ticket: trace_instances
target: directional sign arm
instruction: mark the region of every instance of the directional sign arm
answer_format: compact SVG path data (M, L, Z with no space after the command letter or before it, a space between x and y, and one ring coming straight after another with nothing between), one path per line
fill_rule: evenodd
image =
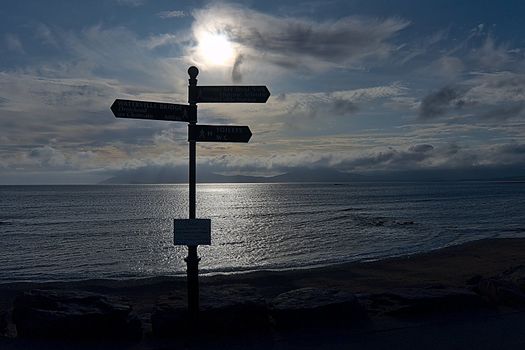
M248 126L213 125L202 125L189 125L188 136L188 141L205 142L239 142L246 143L251 139L252 134Z
M178 121L188 122L196 119L196 106L166 103L143 101L116 99L110 108L114 115L118 118L144 119L155 120Z
M266 86L195 86L190 93L197 103L265 103L271 94Z

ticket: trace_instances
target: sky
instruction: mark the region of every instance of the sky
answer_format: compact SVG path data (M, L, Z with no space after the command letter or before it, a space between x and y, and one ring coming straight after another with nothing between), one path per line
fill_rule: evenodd
M3 0L0 9L0 184L96 183L113 176L144 171L188 171L187 125L180 122L116 119L108 108L116 98L187 104L188 66L199 67L198 85L267 85L272 95L266 104L199 104L198 121L205 124L249 125L253 135L248 144L208 143L198 144L198 171L229 175L271 176L299 169L329 168L348 173L363 174L428 171L478 174L525 175L525 29L523 25L524 1L417 1L397 0L259 1L51 0Z

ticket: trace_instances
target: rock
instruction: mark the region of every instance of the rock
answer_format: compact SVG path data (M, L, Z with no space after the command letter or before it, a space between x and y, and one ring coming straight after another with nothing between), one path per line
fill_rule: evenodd
M2 311L1 313L0 311L0 336L5 336L8 332L8 323L6 315L6 313Z
M474 286L478 284L482 279L483 277L481 275L477 274L475 275L474 275L470 278L466 280L466 284L470 286Z
M487 306L486 302L476 293L468 289L432 286L425 288L407 288L395 289L389 292L369 295L365 297L365 302L371 310L377 313L395 316L415 316L432 313L441 312L450 312L481 308Z
M525 293L525 266L523 265L518 265L506 270L498 276L500 279L508 281L513 283L517 285L520 290Z
M333 326L344 325L356 320L366 318L365 311L354 294L333 289L303 288L282 293L272 300L271 305L271 313L277 327L286 329L291 328L314 327Z
M190 332L192 325L189 324L189 316L187 313L185 301L181 298L174 297L170 297L166 299L158 302L151 316L152 334L157 337L177 337L184 336Z
M24 293L15 299L13 313L13 319L19 337L32 338L79 339L103 339L140 340L142 336L142 326L140 320L132 311L131 306L119 303L104 296L86 292L33 290Z
M485 297L492 302L496 304L511 306L525 306L525 294L521 290L517 284L509 280L505 280L496 278L487 278L479 281L476 290L479 294Z
M211 290L205 289L201 291L200 302L200 310L197 321L189 322L190 318L187 312L187 306L185 298L181 296L174 296L166 298L158 303L151 317L153 334L158 337L174 337L185 336L189 334L199 335L229 335L267 332L270 326L268 311L265 299L258 294L254 288L243 285L234 285Z

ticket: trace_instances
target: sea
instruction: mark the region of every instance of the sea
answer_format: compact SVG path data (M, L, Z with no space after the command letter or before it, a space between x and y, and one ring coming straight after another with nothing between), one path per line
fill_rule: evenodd
M233 273L260 270L282 270L314 267L357 261L369 261L423 252L486 238L525 237L525 182L433 182L399 183L226 184L198 184L197 189L197 218L211 218L212 237L211 246L199 246L200 272L204 274ZM185 275L187 248L173 244L173 220L188 218L188 186L183 184L168 185L80 185L58 186L0 186L0 282L143 278L157 276Z

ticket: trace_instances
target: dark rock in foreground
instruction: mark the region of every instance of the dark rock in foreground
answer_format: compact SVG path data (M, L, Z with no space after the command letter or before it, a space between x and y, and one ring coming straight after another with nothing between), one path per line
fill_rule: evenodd
M0 313L0 336L3 336L7 334L8 332L8 324L6 315L2 310Z
M511 282L517 285L520 290L525 293L525 265L519 265L508 269L501 273L499 277L504 280Z
M371 294L363 298L370 310L376 313L397 316L417 316L439 312L454 312L466 310L472 310L486 307L488 305L481 296L470 290L461 288L439 287L429 287L425 288L406 288L396 289L386 293Z
M17 297L14 304L13 319L19 337L32 338L79 339L94 339L140 340L142 336L142 326L140 321L132 311L131 307L109 299L105 296L84 292L71 292L32 290Z
M347 324L358 319L364 319L366 315L365 311L354 294L338 290L331 289L303 288L282 293L272 300L271 305L271 313L277 327L284 329L308 327L338 326Z
M510 280L505 280L497 278L484 278L478 282L476 290L479 294L485 297L494 304L504 305L514 307L516 306L521 307L525 307L525 295L518 285Z
M258 333L264 332L269 329L269 321L267 305L263 297L259 295L254 288L242 285L236 286L227 286L214 290L203 290L200 299L200 311L197 319L193 321L187 311L186 300L182 297L172 296L160 301L151 317L153 334L158 337L183 337L191 334L195 335L210 334L221 335L244 334L253 332Z

